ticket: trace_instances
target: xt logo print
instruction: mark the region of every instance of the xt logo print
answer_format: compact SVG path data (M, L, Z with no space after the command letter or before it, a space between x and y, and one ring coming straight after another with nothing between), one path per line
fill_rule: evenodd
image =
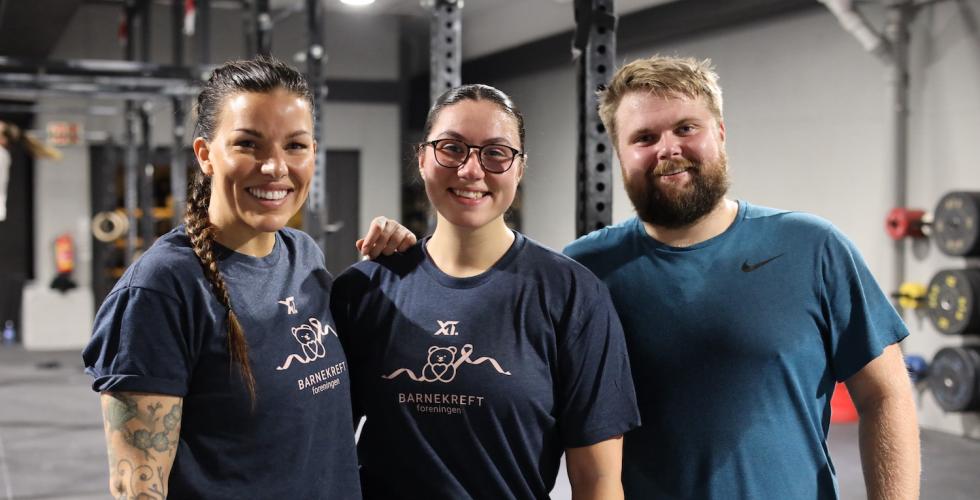
M321 324L321 322L315 318L309 318L308 324L304 324L291 329L293 337L300 344L302 355L298 354L290 354L286 359L282 366L278 366L276 370L287 370L293 361L305 364L326 357L326 348L322 340L327 336L331 334L337 337L336 331L330 326Z
M456 329L456 325L460 322L458 321L446 321L436 320L440 327L434 334L435 335L456 336L460 335Z
M298 310L296 307L294 297L290 296L283 300L277 301L278 304L286 305L287 309L287 314L290 315L298 314Z

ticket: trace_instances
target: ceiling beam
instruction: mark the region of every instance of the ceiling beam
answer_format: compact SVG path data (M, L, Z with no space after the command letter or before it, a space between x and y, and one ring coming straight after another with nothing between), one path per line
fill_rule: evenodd
M620 53L641 48L653 47L660 43L671 42L684 37L699 36L714 30L729 28L760 21L776 16L822 6L815 0L686 0L661 4L625 15L620 17L617 26L617 46ZM570 30L464 62L462 70L463 83L488 82L559 66L571 66L572 60L571 44L574 31Z
M0 6L0 55L17 57L41 59L48 57L78 9L82 0L1 0Z

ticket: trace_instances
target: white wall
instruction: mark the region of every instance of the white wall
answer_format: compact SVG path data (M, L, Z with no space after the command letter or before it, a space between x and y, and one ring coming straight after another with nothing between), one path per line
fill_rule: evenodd
M85 144L64 150L65 158L59 162L37 161L35 205L37 279L25 288L23 337L25 347L33 349L78 348L86 344L91 331L93 303L91 288L91 239L88 232L90 205L88 148ZM397 104L328 103L323 110L324 134L319 143L331 149L357 149L361 154L360 227L366 228L375 215L400 216L400 120ZM324 73L327 78L348 79L393 80L398 76L398 20L391 16L368 16L327 12L324 33L328 58ZM122 59L122 52L115 33L121 9L114 6L83 4L49 58L54 59ZM46 98L38 103L48 111L37 117L37 127L42 130L51 119L82 122L89 133L105 133L123 142L123 103L112 99ZM214 9L212 15L212 63L243 57L241 19L237 10ZM54 276L51 246L56 235L71 231L78 246L75 278L80 287L63 295L47 288ZM273 36L273 53L286 61L306 47L304 17L297 13L276 26ZM171 65L170 14L167 6L157 6L153 13L151 62ZM152 143L171 146L174 123L169 101L153 101ZM116 107L117 113L106 116L87 115L83 111L93 105ZM185 63L197 63L195 39L185 39Z
M827 11L814 9L730 29L682 38L676 42L618 54L621 62L656 53L711 58L716 64L724 91L728 152L733 175L732 196L759 204L811 212L829 219L854 240L885 291L893 287L892 246L883 229L884 216L893 205L890 129L892 121L886 66L862 50ZM932 209L942 193L952 190L980 190L980 140L980 32L980 0L966 0L960 3L948 2L922 11L913 27L913 52L909 191L910 205ZM529 236L558 249L574 238L576 122L574 67L569 66L494 82L512 95L525 112L528 130L529 170L524 181L524 227ZM976 415L942 414L927 391L920 399L922 426L980 437L980 419ZM913 333L903 345L907 352L923 355L928 361L940 347L961 343L963 339L941 337L929 324L910 315L908 323ZM964 267L963 260L948 258L933 250L924 255L917 251L907 266L907 279L927 283L938 269ZM617 222L633 214L616 169L613 214ZM881 12L867 12L876 25L884 24Z
M955 190L980 191L980 71L980 0L967 0L960 6L951 3L925 12L917 19L914 34L912 93L912 114L910 188L910 205L931 211L944 193ZM980 438L980 414L946 414L934 403L930 392L920 393L920 418L925 426ZM913 314L906 317L914 332L906 343L907 351L924 355L929 361L940 348L965 343L977 344L978 336L949 337L938 334L929 321ZM964 260L945 256L933 246L917 244L906 270L908 280L927 283L938 270L965 268ZM975 260L972 265L980 265L980 260Z
M22 339L25 348L38 350L75 348L84 345L90 335L93 316L93 295L91 285L91 271L92 253L89 229L90 192L87 147L83 146L60 147L64 157L60 160L35 160L34 181L36 191L34 197L35 280L24 286ZM79 286L64 293L51 289L50 285L56 274L53 240L65 232L73 237L75 246L75 267L72 279ZM81 121L83 116L69 113L47 113L36 116L37 124L52 121ZM64 105L70 105L74 100L59 100Z
M401 210L401 186L402 148L398 141L400 130L400 121L398 107L394 105L371 105L329 104L325 111L325 131L327 147L331 149L360 149L360 206L359 227L365 232L374 216L382 215L393 218L399 218Z

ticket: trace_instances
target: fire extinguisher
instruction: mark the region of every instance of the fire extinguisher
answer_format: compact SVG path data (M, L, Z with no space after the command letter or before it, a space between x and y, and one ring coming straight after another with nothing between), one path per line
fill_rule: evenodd
M56 269L57 275L50 285L52 289L65 293L66 291L77 287L77 284L72 280L72 275L75 265L73 242L72 235L65 233L58 236L54 242L54 249Z

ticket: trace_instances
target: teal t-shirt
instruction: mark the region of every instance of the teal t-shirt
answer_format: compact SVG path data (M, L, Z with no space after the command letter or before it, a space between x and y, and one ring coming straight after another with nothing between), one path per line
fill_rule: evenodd
M740 202L736 220L723 234L686 248L669 247L648 236L638 218L594 232L570 244L564 252L586 266L607 284L624 328L643 426L625 435L623 482L628 498L729 499L836 499L838 495L834 468L825 441L830 421L830 398L836 382L848 379L889 346L909 334L852 243L827 221L811 215L770 209Z

